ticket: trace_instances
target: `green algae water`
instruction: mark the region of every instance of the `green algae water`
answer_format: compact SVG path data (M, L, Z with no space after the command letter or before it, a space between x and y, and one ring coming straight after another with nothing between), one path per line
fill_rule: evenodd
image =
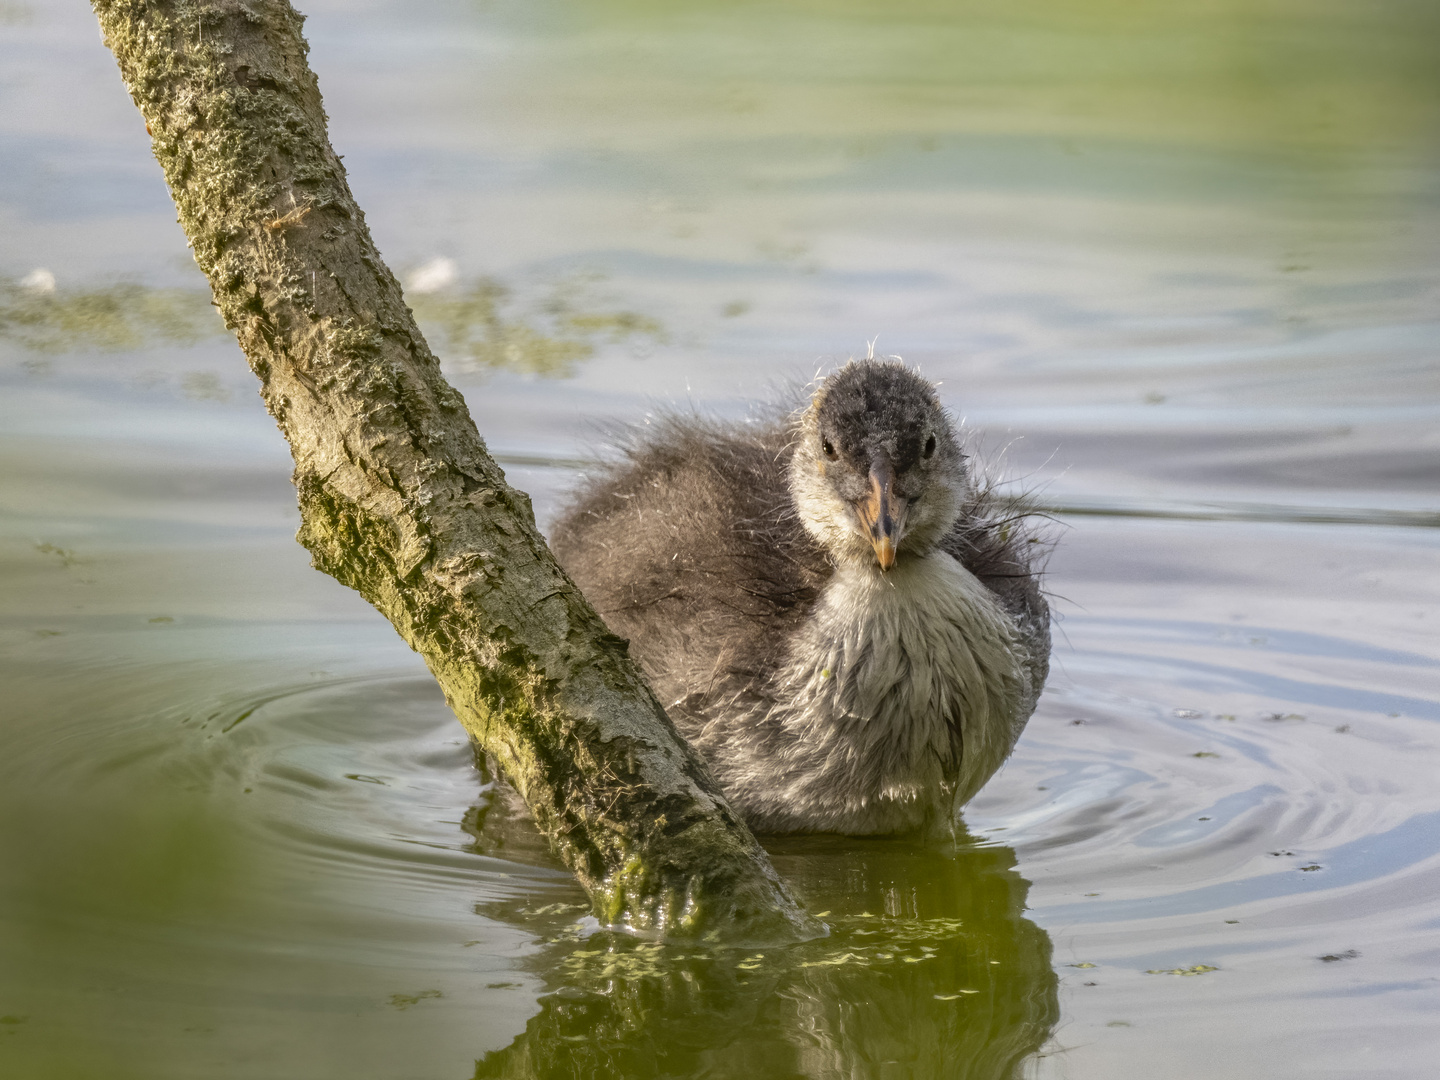
M1410 0L1018 3L322 3L304 6L333 136L379 244L491 447L546 522L614 426L678 407L743 421L752 402L792 398L815 372L875 346L921 367L998 467L1054 514L1056 645L1048 691L1011 761L971 805L956 844L812 837L770 843L775 866L832 933L791 949L654 942L606 931L470 747L421 663L362 601L306 565L284 447L190 260L141 124L85 7L48 0L0 7L0 1076L141 1078L802 1077L1066 1078L1430 1077L1440 1053L1440 625L1440 185L1440 15Z

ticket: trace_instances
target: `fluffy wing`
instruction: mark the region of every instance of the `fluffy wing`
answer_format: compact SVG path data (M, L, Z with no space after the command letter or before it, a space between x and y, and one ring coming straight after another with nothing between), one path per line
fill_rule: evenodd
M670 417L634 434L623 459L592 479L550 531L554 553L616 634L631 640L631 650L682 732L692 735L709 716L747 714L766 697L768 676L781 664L787 641L805 617L832 569L794 516L787 487L788 433L782 421L750 427L725 427L692 417Z
M633 433L620 461L600 468L551 528L551 547L614 632L631 640L631 650L676 723L691 738L708 718L752 715L768 701L770 675L783 664L788 643L833 571L830 564L796 519L788 492L789 430L783 421L744 427L724 426L695 417L668 417ZM942 547L979 578L1015 619L1028 652L1031 690L1017 724L1028 718L1048 673L1051 615L1039 583L1040 568L1050 547L1035 532L1031 510L983 481L977 484Z
M1029 657L1030 690L1018 719L1016 734L1033 711L1048 674L1051 643L1050 611L1040 583L1043 566L1051 544L1038 533L1037 523L1042 520L1024 499L999 495L994 484L983 478L976 483L954 527L940 545L976 576L999 600L1015 621Z

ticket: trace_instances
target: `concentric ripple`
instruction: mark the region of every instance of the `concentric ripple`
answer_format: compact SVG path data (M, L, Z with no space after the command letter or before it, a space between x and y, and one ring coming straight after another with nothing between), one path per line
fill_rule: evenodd
M1069 647L1057 651L1057 677L1005 774L972 805L967 817L977 832L1014 844L1032 888L1033 915L1056 939L1066 1011L1073 1025L1069 1040L1098 1039L1110 1050L1086 1053L1088 1062L1111 1061L1120 1042L1129 1072L1198 1047L1202 1032L1157 1027L1170 1007L1202 1009L1207 1030L1246 1025L1256 1009L1288 1017L1275 1033L1276 1044L1306 1058L1321 1043L1352 1063L1366 1031L1401 1028L1393 1047L1401 1059L1424 1056L1427 1037L1397 1021L1408 1009L1435 1006L1440 985L1433 973L1432 897L1440 890L1440 790L1434 786L1440 664L1423 654L1336 635L1188 620L1075 616L1064 622ZM1222 991L1155 985L1155 971L1203 975ZM1305 1013L1300 1001L1345 1002L1342 1009Z
M1430 898L1440 889L1440 790L1434 786L1437 661L1386 636L1352 637L1287 626L1171 618L1120 608L1065 617L1050 686L1013 760L966 812L970 837L951 850L892 841L797 838L772 845L778 870L832 927L831 938L789 951L650 944L603 932L586 914L584 897L475 767L470 746L427 672L379 623L269 624L108 616L7 630L4 876L5 945L0 989L38 1056L24 1059L37 1075L86 1065L87 1031L108 1061L139 1076L271 1076L282 1060L299 1075L325 1075L335 1061L362 1076L425 1063L426 1075L544 1075L576 1069L598 1075L863 1075L899 1061L914 1075L950 1076L952 1061L971 1060L975 1077L1003 1075L1024 1059L1039 1076L1081 1059L1090 1075L1116 1052L1155 1069L1176 1043L1165 1014L1201 1006L1213 1024L1244 1024L1249 1010L1299 1009L1276 1038L1335 1041L1386 1024L1440 992L1426 958ZM1414 1053L1420 1027L1399 1025Z

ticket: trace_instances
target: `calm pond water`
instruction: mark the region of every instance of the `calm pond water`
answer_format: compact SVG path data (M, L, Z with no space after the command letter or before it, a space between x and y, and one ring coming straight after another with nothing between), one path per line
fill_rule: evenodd
M878 349L920 365L1005 471L1056 513L1050 585L1060 620L1051 682L1014 758L965 813L969 839L955 848L806 837L772 845L777 866L834 934L800 948L758 951L654 945L595 933L580 892L482 775L424 667L373 610L306 565L284 446L208 306L140 123L84 4L9 0L0 10L0 1075L19 1078L918 1077L1429 1078L1440 1050L1440 165L1440 8L1421 0L1025 0L1021 3L365 2L306 4L312 57L359 202L491 446L546 520L611 426L672 406L739 418L879 338Z

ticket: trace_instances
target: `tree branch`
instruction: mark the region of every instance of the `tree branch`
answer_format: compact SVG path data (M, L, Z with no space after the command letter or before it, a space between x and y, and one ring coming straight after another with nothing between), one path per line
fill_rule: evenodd
M809 936L820 928L797 907L697 756L678 735L625 650L554 560L536 528L528 496L510 486L486 450L461 396L446 381L373 242L328 138L318 83L308 67L300 17L285 0L93 0L102 31L145 122L197 261L210 280L214 299L260 380L262 397L291 446L302 521L299 537L318 567L367 598L425 659L463 725L516 786L557 851L587 889L601 922L689 934L715 929L751 938Z

